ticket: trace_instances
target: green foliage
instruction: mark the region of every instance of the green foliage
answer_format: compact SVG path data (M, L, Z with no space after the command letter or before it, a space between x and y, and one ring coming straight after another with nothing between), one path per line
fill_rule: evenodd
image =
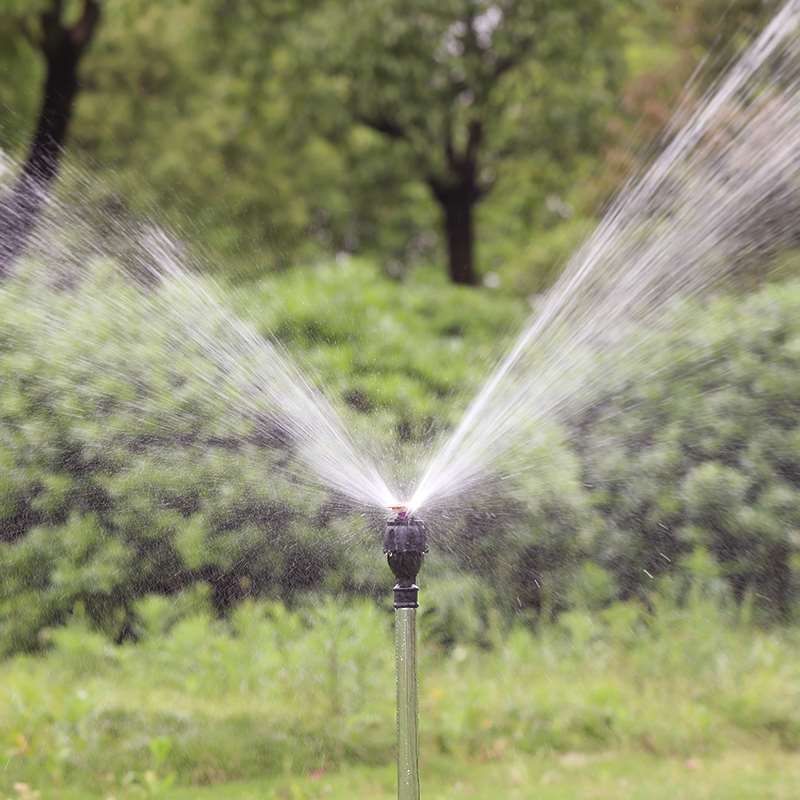
M362 125L384 138L387 156L403 166L429 189L445 218L451 278L471 283L471 264L462 263L452 236L470 241L470 225L458 211L471 218L474 206L493 190L510 192L517 207L541 206L546 195L563 191L578 174L584 157L598 152L613 93L625 68L618 5L601 0L576 6L570 3L482 2L370 2L325 3L301 30L297 48L307 77L301 86L306 104L315 106L321 127L337 132L347 125ZM531 213L521 213L522 225L530 224ZM523 162L524 181L520 181L519 162Z
M23 275L5 286L0 327L0 579L0 640L4 652L45 646L44 631L78 613L114 639L136 638L150 626L136 600L154 591L174 596L194 586L207 586L214 606L222 615L248 596L282 596L293 602L308 590L376 595L387 580L375 553L375 533L353 516L342 516L323 493L294 485L270 465L287 455L250 436L247 421L232 419L226 400L204 391L210 364L198 353L169 347L171 318L136 302L135 289L108 264L98 264L81 288L47 287ZM723 299L704 309L688 309L649 344L642 360L608 376L609 393L570 431L539 428L531 473L460 503L444 524L431 519L437 555L429 576L443 587L427 633L444 644L488 643L495 610L541 622L569 609L601 610L621 598L647 595L657 585L685 600L692 576L714 565L716 586L728 587L737 602L785 620L792 615L798 592L798 544L797 325L800 291L787 283L743 301ZM410 481L433 428L453 423L497 350L489 343L525 314L521 304L448 285L437 273L420 271L409 284L389 280L362 261L354 260L283 274L277 279L230 292L232 306L264 332L275 331L349 413L349 421L406 469Z
M252 436L252 425L234 414L227 398L206 391L206 381L216 379L208 359L191 346L173 347L175 335L191 340L180 313L191 308L183 289L169 285L139 289L111 263L92 264L74 287L49 285L34 268L3 285L0 315L0 649L4 652L43 646L42 630L65 620L77 609L114 639L135 638L146 625L135 606L138 597L153 591L173 595L197 584L208 584L219 613L252 594L292 598L303 591L324 589L371 594L385 576L375 570L374 532L365 559L360 549L342 545L365 533L363 521L342 515L322 492L293 484L286 471L270 468L288 455ZM492 357L491 334L522 316L523 306L503 299L486 305L477 294L448 286L441 276L424 277L410 287L386 279L368 265L356 261L285 274L280 279L231 293L232 304L266 333L274 330L353 416L374 440L411 459L432 427L455 417L451 394L473 390L480 375L469 363ZM159 304L142 302L141 291L160 293L176 314L159 312Z
M67 158L91 168L98 181L92 192L98 204L151 214L153 209L198 244L224 256L219 271L246 278L326 253L377 253L394 275L440 254L438 211L425 176L452 183L474 125L482 127L477 179L483 188L498 186L481 210L480 256L492 271L507 263L510 243L537 246L540 230L561 219L546 208L549 196L566 195L596 168L616 90L626 71L625 19L638 14L603 0L577 7L569 3L408 3L275 0L205 0L156 4L142 0L104 0L98 33L81 63L81 85L70 130ZM0 131L3 146L22 156L38 110L44 72L37 47L38 11L48 3L10 3L0 9L0 59L14 80L0 84L0 101L13 112ZM387 142L365 123L364 112L395 112L415 129L408 143ZM537 288L548 283L555 265L545 252L521 261L508 280ZM451 159L442 147L450 126Z
M536 448L527 454L535 468L527 471L510 483L510 488L486 494L482 493L462 503L464 515L454 527L451 543L458 563L465 569L478 573L496 589L496 602L508 612L539 615L546 619L566 605L572 583L584 557L590 557L602 527L602 520L592 510L589 496L581 484L580 464L559 430L555 428L549 432L540 431Z
M720 300L705 308L682 312L633 364L623 367L624 387L600 401L581 422L579 443L595 505L608 523L608 532L598 542L604 563L617 576L623 595L644 591L658 575L675 571L675 562L698 548L712 553L740 602L751 592L760 606L776 617L788 618L800 587L796 568L800 499L800 469L797 420L800 413L800 329L798 325L800 290L797 284L776 285L742 301Z
M134 599L150 591L172 594L201 580L211 584L217 609L253 592L290 592L321 580L323 563L336 563L318 528L308 524L325 499L311 490L297 491L283 473L269 469L278 455L247 438L247 426L222 428L226 401L203 390L208 363L198 357L176 356L168 341L173 320L137 302L134 288L99 265L88 281L75 291L52 288L22 276L1 295L3 321L0 330L0 458L4 466L0 497L0 649L34 648L41 629L64 619L79 605L92 622L117 638L135 635ZM24 297L32 292L54 315L44 318ZM114 303L130 304L131 313L121 315Z
M613 4L597 2L577 8L569 3L530 4L515 2L461 4L457 2L405 4L386 0L353 4L327 3L312 22L314 57L343 84L346 108L359 121L406 144L426 177L435 176L444 182L456 180L441 144L450 143L460 155L478 124L489 145L481 160L487 177L501 166L502 158L524 149L565 148L559 155L579 151L582 137L591 137L593 118L619 65L618 18ZM567 141L563 135L569 130L577 141ZM554 124L561 135L553 136Z
M242 278L340 252L376 255L395 276L442 255L437 242L438 210L423 179L434 166L439 178L453 179L475 123L483 129L476 176L483 187L497 187L479 206L477 250L484 271L500 275L502 287L536 292L549 285L583 226L623 178L631 164L631 134L640 145L657 133L688 77L708 50L730 40L734 48L774 10L769 4L742 0L730 8L721 0L694 0L675 10L660 3L564 2L362 2L355 5L337 0L201 0L155 4L146 0L103 0L100 26L80 66L81 82L65 158L90 169L98 182L90 190L99 205L162 216L198 245L223 255L215 269ZM0 145L22 157L39 110L44 72L38 43L41 11L52 6L51 0L5 0L0 7L0 71L14 80L0 81L0 104L5 110ZM414 129L409 141L388 141L364 124L365 113L388 111ZM74 20L81 3L64 2L65 20ZM448 166L443 143L449 137L455 158Z
M551 194L549 198L555 211L543 214L536 236L527 241L520 230L509 230L507 239L486 243L484 250L487 260L498 280L499 287L510 288L522 294L535 294L544 292L553 284L572 254L589 234L593 226L593 221L585 217L573 217L573 207L556 194ZM493 230L501 230L513 227L515 217L504 208L485 208L486 215Z
M478 366L498 356L500 345L524 320L524 304L499 296L490 301L470 290L449 286L442 277L428 270L418 270L410 281L398 282L386 279L367 263L353 259L308 270L297 270L234 295L235 306L248 318L257 319L262 333L272 332L302 356L302 361L315 371L327 390L356 410L387 419L400 440L418 440L431 429L455 422L454 400L476 390L482 377Z

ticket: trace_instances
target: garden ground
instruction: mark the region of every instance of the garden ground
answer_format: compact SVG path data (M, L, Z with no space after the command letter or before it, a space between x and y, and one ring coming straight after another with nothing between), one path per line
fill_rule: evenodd
M440 757L423 764L423 793L427 800L496 800L521 800L534 797L538 800L751 800L792 800L800 795L800 755L766 748L757 750L733 751L714 757L664 758L640 753L607 752L590 754L575 752L532 755L514 754L495 760L472 763ZM64 800L152 797L165 797L183 800L335 800L347 798L394 799L394 769L388 766L367 768L350 767L334 772L315 771L303 777L279 778L253 782L235 782L207 787L169 787L138 785L126 790L95 794L82 790L40 789L41 800L58 797Z
M262 799L393 798L394 698L390 612L369 603L317 603L291 611L276 604L244 604L225 622L199 610L176 621L168 616L175 602L151 597L141 611L150 624L137 645L115 646L76 617L69 626L48 632L51 650L43 655L20 655L0 663L0 800ZM594 613L575 611L534 629L521 625L490 631L491 643L445 648L434 643L429 620L422 619L420 651L422 775L425 798L625 800L791 800L800 796L800 644L795 626L758 628L746 616L695 593L684 606L653 598L651 609L632 602Z

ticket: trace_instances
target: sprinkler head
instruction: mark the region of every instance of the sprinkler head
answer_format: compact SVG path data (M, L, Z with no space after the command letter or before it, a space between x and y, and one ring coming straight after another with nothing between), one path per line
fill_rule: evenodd
M384 539L384 551L389 565L397 579L397 583L394 589L395 597L395 608L417 608L418 588L414 582L421 567L424 555L428 550L424 523L412 515L405 506L392 506L396 514L387 522Z

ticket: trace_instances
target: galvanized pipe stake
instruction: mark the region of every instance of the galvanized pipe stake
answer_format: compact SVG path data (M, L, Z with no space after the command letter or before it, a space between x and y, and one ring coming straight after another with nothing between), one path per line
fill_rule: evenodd
M395 639L397 682L397 794L398 800L420 800L419 764L417 679L416 670L416 608L398 608L395 612Z
M397 683L397 800L420 800L419 766L418 716L416 646L416 610L418 606L418 587L415 580L427 548L424 524L404 510L400 510L387 524L384 546L388 562L398 580L394 588L396 673Z

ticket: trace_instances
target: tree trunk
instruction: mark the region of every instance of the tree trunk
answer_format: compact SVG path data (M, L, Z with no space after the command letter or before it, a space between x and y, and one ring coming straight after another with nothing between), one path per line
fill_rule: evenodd
M441 194L437 198L442 206L447 252L449 277L454 284L476 285L478 281L474 260L474 213L478 198L468 187L460 187Z
M22 169L0 211L0 275L4 274L25 249L47 197L48 190L58 171L60 153L64 143L78 86L77 81L77 59L74 53L62 47L57 53L47 59L47 73L43 98L37 125L27 158Z
M66 35L51 52L46 53L46 76L41 106L36 129L22 173L44 184L50 183L57 176L60 153L66 139L67 130L72 117L74 104L78 89L78 68L81 51Z
M771 600L773 613L780 622L789 622L791 615L792 583L792 572L790 563L791 555L790 547L782 542L776 544L771 548L767 559L760 589L761 594Z
M42 15L42 37L41 48L46 62L46 76L39 116L27 158L19 176L0 206L0 276L4 275L26 247L46 199L50 186L58 173L59 163L79 88L78 69L81 57L92 37L99 17L99 7L96 0L85 0L83 15L71 28L63 27L61 20L61 3L54 2L52 9Z

